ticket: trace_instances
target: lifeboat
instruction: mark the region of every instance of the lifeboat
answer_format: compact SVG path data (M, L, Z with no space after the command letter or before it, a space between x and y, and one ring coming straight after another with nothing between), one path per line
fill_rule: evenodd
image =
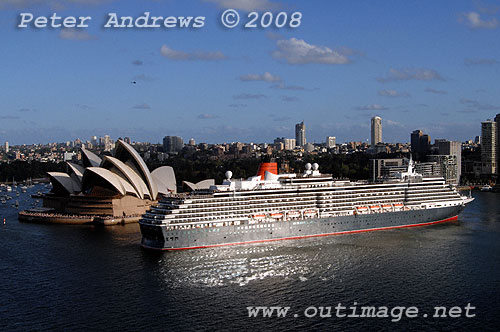
M382 205L382 207L384 211L388 211L392 210L392 206L390 205Z
M394 204L395 211L396 210L398 211L403 210L404 205L400 203L396 203L398 204Z
M283 217L283 213L271 213L270 216L275 219L281 219Z
M360 214L364 214L369 212L368 209L368 207L364 206L359 206L361 207L356 207L357 212Z
M307 217L312 217L316 215L316 211L314 210L305 210L304 212L304 216Z
M292 218L300 217L300 212L298 211L291 211L287 213L287 216L291 218Z
M376 211L380 210L380 206L376 205L372 206L370 206L371 211L372 210L376 210Z
M266 215L264 214L256 214L252 215L252 218L256 220L262 220L266 218Z

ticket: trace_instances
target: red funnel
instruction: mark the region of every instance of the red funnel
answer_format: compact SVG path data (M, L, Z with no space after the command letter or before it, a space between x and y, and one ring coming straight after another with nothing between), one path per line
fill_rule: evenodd
M257 176L260 176L262 181L265 177L265 172L267 171L274 174L278 175L278 167L276 162L266 162L260 164L259 167L257 174Z

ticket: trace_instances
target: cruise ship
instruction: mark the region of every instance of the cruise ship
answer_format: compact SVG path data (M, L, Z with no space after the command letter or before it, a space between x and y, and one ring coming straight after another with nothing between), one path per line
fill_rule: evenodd
M415 172L414 163L410 160L407 170L396 174L396 177L379 183L370 183L363 181L336 180L330 175L320 173L318 164L307 164L303 174L277 174L277 166L273 173L269 164L260 167L265 173L246 179L233 179L230 171L225 172L226 178L221 185L214 185L187 193L171 194L163 198L147 212L139 220L142 236L142 246L149 249L166 250L192 249L283 240L289 240L430 225L458 219L459 214L473 198L469 196L462 196L453 186L446 184L443 178L428 178Z

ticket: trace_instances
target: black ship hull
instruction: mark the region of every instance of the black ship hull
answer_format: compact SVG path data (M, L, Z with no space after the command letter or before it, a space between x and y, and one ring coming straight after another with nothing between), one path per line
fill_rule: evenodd
M173 250L194 249L272 241L301 239L305 238L338 235L372 231L431 225L457 219L460 212L464 209L465 205L458 205L445 207L415 210L352 215L324 218L313 218L300 220L280 221L264 221L251 223L245 222L240 225L170 230L164 225L156 225L140 223L141 231L143 236L142 245L146 249L167 250Z

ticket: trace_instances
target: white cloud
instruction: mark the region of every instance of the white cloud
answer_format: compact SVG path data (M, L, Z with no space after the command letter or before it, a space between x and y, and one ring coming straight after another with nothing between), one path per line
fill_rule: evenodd
M267 96L263 94L255 94L244 93L237 95L233 96L234 99L258 99L267 98Z
M435 88L427 88L423 91L430 93L437 94L443 94L441 95L447 94L447 91L434 89Z
M228 107L235 108L241 108L249 106L246 104L236 104L232 103L234 104L229 104Z
M466 59L465 59L464 63L469 66L476 65L494 65L499 63L499 61L495 59L487 58L468 58Z
M181 51L175 50L163 44L160 51L162 56L172 60L200 60L211 61L224 60L228 58L220 51L212 52L198 51L189 53Z
M381 96L394 97L408 97L411 95L407 92L400 92L396 90L391 89L387 89L385 90L381 90L377 93Z
M481 3L483 2L478 0L473 2L478 11L482 13L493 15L497 13L499 11L500 7L500 6L496 5Z
M384 121L386 122L385 123L389 126L401 127L405 127L406 126L402 124L402 123L388 119Z
M482 28L487 29L493 29L497 27L498 25L498 21L496 18L492 18L488 20L483 20L478 12L469 12L467 13L462 14L460 21L466 25L473 29L478 29Z
M366 111L369 110L387 110L390 108L377 104L372 104L370 105L360 106L355 109L360 110Z
M281 101L290 102L296 102L301 100L297 97L293 96L281 96Z
M139 104L132 107L134 108L132 109L145 110L151 109L151 106L145 103L141 103L143 104Z
M91 35L85 30L81 30L70 28L66 28L61 30L59 34L59 38L66 40L76 40L80 41L91 40L96 39L96 37Z
M203 113L205 114L200 114L196 117L199 119L214 119L219 118L219 116L211 114Z
M410 69L412 68L397 69L391 68L388 73L387 77L376 78L378 82L384 83L394 81L405 80L409 80L430 81L435 80L446 81L436 70L423 68Z
M346 48L342 48L341 50L333 50L325 46L309 44L303 40L294 38L286 39L276 41L277 50L272 53L272 56L278 59L282 59L291 64L307 64L311 63L324 64L345 64L350 63L350 59L348 58L348 54L353 52Z
M258 81L273 82L277 82L281 81L281 77L273 75L268 72L263 73L265 74L249 74L240 76L239 79L242 81Z
M463 98L459 100L461 104L466 105L468 111L474 110L485 111L496 111L500 110L500 106L480 103L480 101Z
M318 90L318 88L307 88L303 86L295 85L288 85L283 82L281 82L272 86L270 88L283 90L298 91L307 91Z
M267 0L204 0L202 1L216 4L220 8L225 8L223 9L230 8L240 10L248 11L267 10L277 9L279 6L278 4L271 2Z
M53 9L65 9L69 5L73 4L82 5L98 5L115 1L113 0L2 0L0 3L0 9L8 7L19 8L25 8L35 6L47 6Z

